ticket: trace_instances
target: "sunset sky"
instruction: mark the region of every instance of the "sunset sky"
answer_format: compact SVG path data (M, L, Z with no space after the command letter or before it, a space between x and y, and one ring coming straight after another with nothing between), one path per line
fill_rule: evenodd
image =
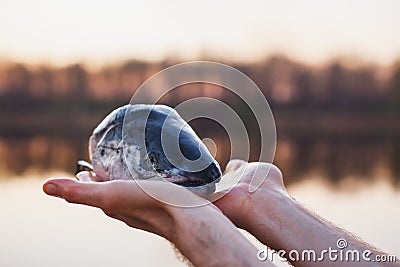
M322 62L335 56L353 56L383 64L390 64L400 57L400 0L352 0L322 1L316 0L288 1L171 1L153 0L141 2L116 0L112 1L76 0L63 1L49 0L0 0L0 61L18 61L34 63L42 62L56 64L65 64L77 61L100 64L131 58L154 60L176 57L186 60L210 58L240 61L261 60L272 53L284 53L296 59L312 63Z

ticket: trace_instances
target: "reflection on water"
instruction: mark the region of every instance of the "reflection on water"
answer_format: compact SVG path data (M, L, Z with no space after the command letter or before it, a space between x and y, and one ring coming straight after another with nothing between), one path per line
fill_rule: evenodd
M305 137L292 134L288 137L284 135L278 139L275 162L284 172L287 185L314 175L320 176L334 184L348 177L356 177L360 179L373 179L383 176L390 179L396 186L400 181L400 139L387 136L370 137L328 136L312 135ZM41 135L15 138L11 137L0 137L0 178L18 175L25 175L33 171L44 173L55 170L74 174L77 159L87 159L87 144L88 134L83 134L79 136L68 137ZM222 135L209 135L200 132L200 137L209 137L215 141L217 148L217 158L223 169L229 158L230 154L229 147L229 139ZM253 161L257 159L253 154L252 156Z
M13 179L0 181L0 208L2 215L0 222L0 266L16 267L81 266L185 266L175 256L167 241L156 236L140 231L132 229L122 223L107 217L101 212L93 208L69 204L62 200L46 196L41 191L42 180L26 177L26 179ZM318 180L309 180L291 185L288 189L296 199L323 216L354 232L367 241L388 252L399 256L400 218L400 192L395 190L388 184L382 181L373 183L357 183L343 182L337 187L333 189Z
M400 166L398 163L400 148L395 140L387 139L385 137L375 138L360 138L338 137L324 138L311 137L307 138L282 139L277 145L276 164L284 171L286 178L286 182L290 183L306 177L317 175L335 184L348 177L355 177L359 179L368 180L375 179L382 176L391 179L396 186L400 181Z
M70 172L74 172L75 163L79 156L83 156L86 155L87 145L87 141L68 138L42 136L38 136L19 138L1 138L0 141L0 177L5 178L4 175L15 174L19 175L33 170L45 172L51 170L60 170Z

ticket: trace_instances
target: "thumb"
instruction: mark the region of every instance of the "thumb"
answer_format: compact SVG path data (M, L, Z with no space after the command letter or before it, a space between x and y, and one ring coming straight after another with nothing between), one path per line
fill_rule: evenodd
M226 166L225 173L226 173L230 172L235 171L241 167L247 164L247 162L243 160L237 159L232 159L234 160L230 160Z

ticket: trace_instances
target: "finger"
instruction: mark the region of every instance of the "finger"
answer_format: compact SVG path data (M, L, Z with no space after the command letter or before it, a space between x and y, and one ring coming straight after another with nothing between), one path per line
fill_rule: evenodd
M248 165L247 162L239 160L234 160L237 162L232 162L228 163L229 167L228 171L223 174L220 180L216 185L216 191L228 191L236 186L239 182L244 181L246 174L246 169Z
M75 177L77 177L79 181L84 182L94 182L96 181L92 175L89 171L82 171L75 175L77 176Z
M225 173L229 172L234 171L247 164L247 162L243 160L238 159L234 159L230 161L229 161L227 165L226 166Z
M249 183L249 187L248 189L249 193L253 193L255 191L266 181L270 185L284 187L282 174L279 168L271 163L261 162L254 162L249 164L249 171L247 176L251 179Z
M111 211L117 212L124 209L128 209L132 207L146 207L150 205L159 205L159 203L142 191L134 181L115 181L99 183L85 183L73 179L63 178L59 178L57 179L50 179L43 185L43 189L46 194L63 198L67 201L72 203L88 205Z
M63 198L69 202L73 203L82 204L99 207L100 198L100 194L96 183L87 183L75 180L68 178L58 178L56 179L51 179L45 182L43 186L43 190L46 194Z

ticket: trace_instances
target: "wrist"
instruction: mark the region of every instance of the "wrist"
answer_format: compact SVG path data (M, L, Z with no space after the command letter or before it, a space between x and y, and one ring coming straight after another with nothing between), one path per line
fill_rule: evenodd
M213 209L210 209L210 205L206 205L197 207L179 207L168 205L166 205L166 212L170 215L173 227L173 228L170 232L169 236L169 240L174 243L178 242L182 238L180 235L182 230L186 230L192 228L196 222L201 221L206 218L210 219L212 217L216 215L209 215L215 212Z
M270 247L276 249L282 248L282 231L287 228L288 219L291 218L291 213L298 208L298 203L283 189L272 190L263 188L259 188L256 192L249 194L246 203L247 206L242 209L247 211L241 218L238 223L238 226L246 230L255 236L259 237L259 240Z
M237 229L221 211L212 204L194 208L179 208L175 207L171 208L175 223L175 234L172 241L181 252L184 255L196 266L254 266L259 263L257 259L257 250Z

